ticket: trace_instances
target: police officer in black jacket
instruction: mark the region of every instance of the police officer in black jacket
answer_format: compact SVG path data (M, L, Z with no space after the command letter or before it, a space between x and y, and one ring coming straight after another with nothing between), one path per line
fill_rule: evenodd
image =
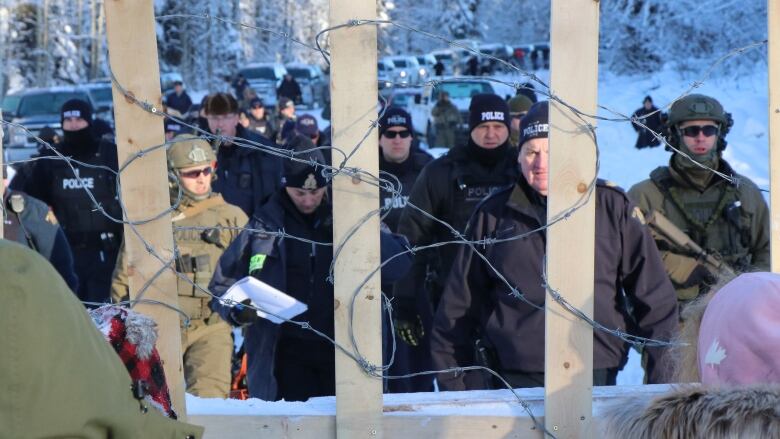
M327 194L327 182L321 172L324 167L312 163L325 164L320 151L312 151L295 156L307 162L285 161L284 184L257 213L220 259L209 288L216 296L221 296L233 283L249 274L307 304L308 310L293 320L309 322L312 327L332 338L334 334L333 309L333 286L327 279L333 257L332 236L332 207ZM335 354L333 345L313 332L290 323L276 325L258 317L252 308L229 307L214 299L211 304L229 324L247 327L244 344L248 360L247 380L250 396L267 400L282 399L289 401L301 401L311 397L335 394ZM382 232L381 239L383 261L403 250L406 241L396 235ZM382 271L391 281L403 274L410 264L409 259L395 258ZM315 146L303 136L298 136L300 142L289 146L299 151L310 150ZM282 237L274 234L282 230L293 237Z
M383 186L380 192L380 205L383 210L383 220L392 232L397 232L399 219L408 199L415 181L426 164L432 161L432 157L428 154L412 148L414 133L410 114L398 107L388 107L379 121L379 145L380 149L379 162L380 177L392 183L397 192L386 190ZM397 343L394 360L388 372L389 375L400 376L431 369L428 350L421 346L412 346L406 343ZM387 380L387 390L393 393L406 393L418 391L431 391L433 382L430 374L406 379ZM390 357L392 345L392 335L389 330L390 326L386 322L383 333L386 362ZM384 293L391 296L393 292L393 283L386 283L381 286Z
M540 387L544 385L545 291L543 273L546 240L544 232L531 233L547 224L546 204L548 192L548 102L543 101L533 105L521 123L521 148L518 159L522 173L516 184L494 194L479 205L468 225L468 240L497 239L497 243L459 248L435 317L431 339L432 357L435 370L476 365L495 358L489 366L497 370L514 387ZM594 319L606 328L617 329L648 338L669 341L674 334L677 324L676 294L667 276L653 239L642 221L642 216L620 188L598 180L594 195L596 208L595 227ZM627 361L628 344L621 339L599 330L593 330L593 385L614 385L618 371ZM649 383L665 383L670 376L668 348L647 346L646 370ZM440 373L438 380L441 390L470 390L495 385L484 381L480 373ZM480 334L482 345L496 354L475 358L476 334ZM513 296L510 287L517 289L533 306ZM510 238L528 234L523 240Z
M467 222L477 204L489 194L516 181L518 175L516 163L517 151L509 143L509 109L507 103L499 96L492 94L479 94L472 98L469 115L470 138L467 144L453 148L445 155L434 160L423 169L412 189L408 202L451 226L458 233L464 233ZM458 247L454 244L417 252L413 266L409 274L394 286L396 328L403 340L412 345L426 346L433 314L439 300L443 286ZM401 216L397 232L407 237L412 245L420 246L457 240L452 230L407 205Z
M216 177L212 190L221 194L225 201L241 208L250 217L280 187L282 168L282 159L259 149L259 144L275 147L274 143L255 132L247 129L239 124L239 110L238 103L232 95L225 93L214 93L204 100L204 110L210 133L225 136L225 140L218 146ZM238 145L241 139L252 142L254 144ZM231 141L237 137L237 142Z
M64 160L51 151L43 153L45 158L35 162L29 179L11 182L11 189L19 190L41 200L50 206L64 231L73 253L79 283L77 294L82 301L93 302L108 302L109 298L111 277L122 238L123 224L110 219L122 220L122 215L116 192L116 177L117 163L116 146L105 139L99 140L93 130L92 108L85 100L73 99L63 104L61 111L63 138L61 143L56 146L58 152L72 160Z
M22 192L6 190L3 199L3 209L4 219L3 238L21 243L36 251L49 261L66 282L72 291L76 291L78 287L78 279L75 272L72 252L66 238L53 213L46 204ZM5 176L7 167L3 166L3 171Z

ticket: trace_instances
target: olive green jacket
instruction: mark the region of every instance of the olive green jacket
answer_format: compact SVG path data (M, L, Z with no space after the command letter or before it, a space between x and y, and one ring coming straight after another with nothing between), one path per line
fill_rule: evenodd
M734 178L736 184L715 175L704 191L697 188L672 166L663 166L652 171L651 178L634 185L627 194L645 215L653 211L659 211L708 252L715 252L736 271L768 271L770 262L769 251L770 236L768 207L758 187L749 179L736 173L722 158L719 171ZM699 293L699 286L681 287L698 263L694 256L678 249L670 248L657 240L664 264L681 300L694 299Z
M16 243L0 239L0 295L3 303L0 309L0 437L17 439L58 438L111 439L151 438L172 439L201 438L204 429L168 419L154 409L143 412L131 392L131 379L120 359L95 326L85 309L51 265L37 253Z

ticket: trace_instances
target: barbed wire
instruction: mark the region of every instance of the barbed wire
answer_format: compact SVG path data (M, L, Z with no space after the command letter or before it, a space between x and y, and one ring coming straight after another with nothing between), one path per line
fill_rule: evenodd
M675 145L670 144L662 133L654 132L639 119L602 105L597 107L617 117L601 116L582 111L550 91L549 86L534 73L445 37L394 21L357 19L324 29L317 34L313 45L298 40L285 33L211 15L173 14L155 17L159 20L178 19L198 19L213 20L270 33L320 53L328 64L330 54L320 45L320 39L332 31L346 27L390 25L449 45L497 62L510 72L542 86L534 90L567 111L577 119L579 130L591 138L596 156L594 176L579 199L563 211L550 215L546 224L528 232L507 237L472 240L444 220L409 202L405 206L452 233L453 239L425 245L413 245L383 261L365 277L352 294L349 310L348 329L351 349L346 348L307 322L288 319L255 305L248 306L314 333L327 341L358 364L369 376L385 379L402 379L425 375L460 374L471 371L482 371L491 374L510 390L538 428L548 436L554 437L534 416L529 406L498 372L483 366L464 366L392 376L387 374L395 359L396 345L392 300L382 293L382 308L390 325L392 345L388 364L375 365L363 357L354 333L355 301L368 282L388 264L396 259L451 245L465 246L478 257L514 297L538 310L544 310L545 306L532 302L500 272L478 248L499 243L522 239L536 233L543 233L555 224L569 218L590 201L595 190L600 163L600 151L594 121L629 122L648 130L653 136L682 157L734 184L738 183L735 177L726 175L699 163ZM327 145L296 153L282 146L212 133L133 94L125 88L109 69L113 85L132 103L148 113L173 120L214 144L231 144L238 148L246 148L284 159L321 167L322 176L329 182L339 175L360 180L390 194L394 201L403 198L400 179L384 171L375 176L362 169L347 166L350 160L377 127L382 114L388 106L386 98L376 121L372 120L361 139L355 145L345 148ZM115 218L108 213L86 185L82 185L96 211L113 222L126 225L143 245L145 251L159 262L160 268L141 286L134 299L119 304L130 306L140 303L162 305L175 310L189 322L187 314L175 306L143 298L145 293L163 273L170 271L199 291L228 306L236 305L232 301L218 297L177 270L175 262L180 255L176 243L172 249L156 250L136 227L177 212L183 196L180 185L175 200L170 207L144 218L129 218L121 193L121 175L132 163L159 149L166 149L179 140L174 139L144 148L124 159L116 171L106 166L85 163L65 155L22 125L3 121L3 125L21 129L43 147L47 155L8 163L14 165L28 164L43 160L64 160L77 178L78 173L74 165L110 171L116 178L117 198L123 218ZM213 230L260 234L279 239L293 239L319 246L333 247L333 257L326 281L333 283L335 265L345 246L357 232L376 216L382 219L393 207L382 206L367 213L349 229L340 242L319 242L289 234L283 229L271 230L232 226L173 226L173 230ZM605 327L568 302L562 293L549 284L547 277L547 258L545 254L541 284L550 296L563 310L594 329L606 333L634 346L650 346L669 347L676 344L669 341L648 339L630 334L618 328ZM694 81L689 88L663 108L667 108L699 87L726 60L767 44L765 40L730 51L711 64L701 80ZM314 150L327 150L341 154L344 158L337 166L315 163L313 158L299 158ZM502 84L519 91L527 86L499 78L481 76L481 80ZM436 87L444 82L440 78L423 82L423 87ZM473 78L449 78L447 82L469 81ZM394 88L406 84L389 81ZM374 110L367 109L364 116Z

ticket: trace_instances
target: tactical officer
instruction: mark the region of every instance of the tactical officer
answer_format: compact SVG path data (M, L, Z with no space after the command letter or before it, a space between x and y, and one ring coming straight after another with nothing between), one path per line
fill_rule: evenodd
M472 247L460 246L436 314L431 339L434 368L439 370L485 363L500 373L514 387L540 387L544 385L545 289L544 280L545 232L530 233L546 225L548 185L548 102L542 101L532 106L521 125L521 148L518 158L521 175L515 184L495 193L478 206L469 223L467 239L471 241L493 238L500 242ZM605 327L613 329L633 328L632 333L655 339L670 340L677 325L677 304L672 286L666 277L651 235L640 219L632 215L633 206L621 189L599 180L594 194L596 207L595 288L594 319ZM594 385L614 385L617 373L627 359L628 346L622 339L594 329L593 357ZM647 373L649 383L667 382L670 370L666 348L648 347ZM485 385L479 374L443 374L437 379L442 390L478 389ZM510 288L518 289L531 304L512 296ZM475 358L476 334L480 334L480 358ZM505 239L526 234L523 239ZM629 314L626 299L634 313Z
M259 97L254 97L249 103L249 111L247 115L249 123L248 129L258 133L268 139L272 139L276 136L273 130L273 123L270 119L265 107L263 100Z
M690 157L674 152L668 166L657 167L648 178L630 189L629 195L644 213L660 212L708 254L718 258L737 271L767 271L769 267L769 210L759 189L751 180L735 172L722 156L726 143L725 137L732 124L731 116L715 98L693 93L677 101L671 107L667 124L669 144ZM656 233L656 240L667 271L677 291L679 301L686 301L694 299L716 281L719 273L703 264L703 254L696 254L671 244Z
M394 186L400 193L393 192L382 189L380 193L380 204L383 209L383 220L392 232L397 232L399 219L408 199L411 189L424 166L433 160L431 156L421 151L412 149L413 131L411 115L399 107L388 107L379 121L379 172L390 174L380 176L396 185L400 183L400 187ZM395 357L388 374L399 376L430 369L428 360L429 352L420 346L415 347L404 343L397 343ZM432 390L432 380L430 376L420 376L408 379L395 379L387 381L388 391L395 393L403 393ZM388 325L383 333L385 346L385 359L389 358L392 341ZM382 291L386 294L392 296L394 286L390 283L382 285Z
M206 291L219 257L238 234L237 227L242 227L249 221L241 209L225 202L219 194L212 193L211 186L215 156L208 142L191 135L180 135L174 139L168 153L168 163L172 179L182 192L181 201L173 216L174 236L178 250L177 271L187 277L178 279L178 306L189 317L189 326L182 325L183 361L187 392L197 396L223 398L228 396L230 384L231 355L233 347L230 327L209 306L210 296ZM116 301L126 300L129 293L129 287L123 252L114 275L111 294ZM172 204L177 200L178 190L172 192Z
M1 435L5 438L38 438L51 437L132 439L141 437L152 438L196 439L202 437L203 428L174 421L155 409L141 410L142 405L133 393L131 378L116 352L106 341L82 306L52 268L40 255L16 243L0 239L0 297L4 298L0 311L0 351L3 359L0 363L0 412Z
M452 149L445 155L436 159L424 168L413 187L408 202L438 219L445 222L458 233L464 233L467 222L477 204L490 193L516 181L518 174L516 163L517 150L509 144L509 111L506 101L494 94L479 94L472 97L469 116L470 137L467 144ZM430 330L431 320L439 300L445 279L453 262L456 248L451 246L444 246L433 249L417 252L410 274L395 284L394 293L396 316L396 328L403 339L413 345L427 342L428 337L422 338ZM407 205L400 219L398 232L408 238L412 245L422 246L455 240L455 235L451 229Z
M109 298L111 278L123 234L122 215L116 192L116 177L117 163L116 146L105 138L97 140L92 129L92 108L85 100L73 99L64 103L60 112L64 139L54 148L69 160L62 159L51 151L43 153L47 159L37 160L32 169L30 178L11 182L11 189L19 190L41 200L50 206L64 231L72 250L79 283L77 294L82 301L93 302L107 302Z
M238 104L234 97L225 93L215 93L206 99L204 109L210 132L215 135L225 136L225 140L218 146L217 157L216 181L214 183L214 191L220 193L226 202L240 207L250 218L255 210L261 206L280 185L282 165L281 158L259 150L257 144L274 146L270 140L239 125ZM238 145L233 142L234 138L252 141L255 145Z
M441 91L439 98L431 111L431 116L433 117L435 130L435 139L429 139L431 146L440 147L451 149L456 145L457 136L461 123L461 116L459 110L451 101L449 95L446 91Z
M3 233L3 238L21 243L38 252L49 261L63 278L71 290L76 291L78 287L78 279L75 272L72 252L66 238L53 213L45 203L19 191L6 190L3 199L4 226ZM8 167L3 166L4 174Z
M522 94L518 94L507 101L510 109L511 122L510 127L510 140L512 145L519 147L520 129L520 124L522 119L527 113L533 103L528 97Z
M323 157L309 141L292 146L298 151L309 151L295 156L306 163L289 160L285 162L284 186L257 212L248 225L221 258L209 289L219 297L235 282L249 274L308 305L308 310L296 318L332 338L334 333L333 312L333 286L327 279L333 257L332 238L332 208L327 195L327 182L322 174ZM247 380L250 396L267 400L281 399L296 401L335 393L334 345L313 332L291 323L276 325L267 320L259 319L254 309L225 306L215 299L212 304L228 322L236 326L247 326L244 344L248 361ZM403 251L405 242L400 236L381 233L382 260ZM409 267L409 259L395 258L385 268L382 273L397 278ZM277 232L282 230L293 238L278 236Z

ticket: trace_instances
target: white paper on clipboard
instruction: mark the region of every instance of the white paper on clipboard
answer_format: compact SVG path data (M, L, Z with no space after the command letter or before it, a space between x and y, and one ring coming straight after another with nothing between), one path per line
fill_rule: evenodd
M269 312L257 311L257 315L277 324L280 324L285 321L279 317L286 319L290 319L304 312L308 309L307 305L271 286L251 276L247 276L233 284L222 296L222 300L228 300L238 303L250 298L252 305Z

